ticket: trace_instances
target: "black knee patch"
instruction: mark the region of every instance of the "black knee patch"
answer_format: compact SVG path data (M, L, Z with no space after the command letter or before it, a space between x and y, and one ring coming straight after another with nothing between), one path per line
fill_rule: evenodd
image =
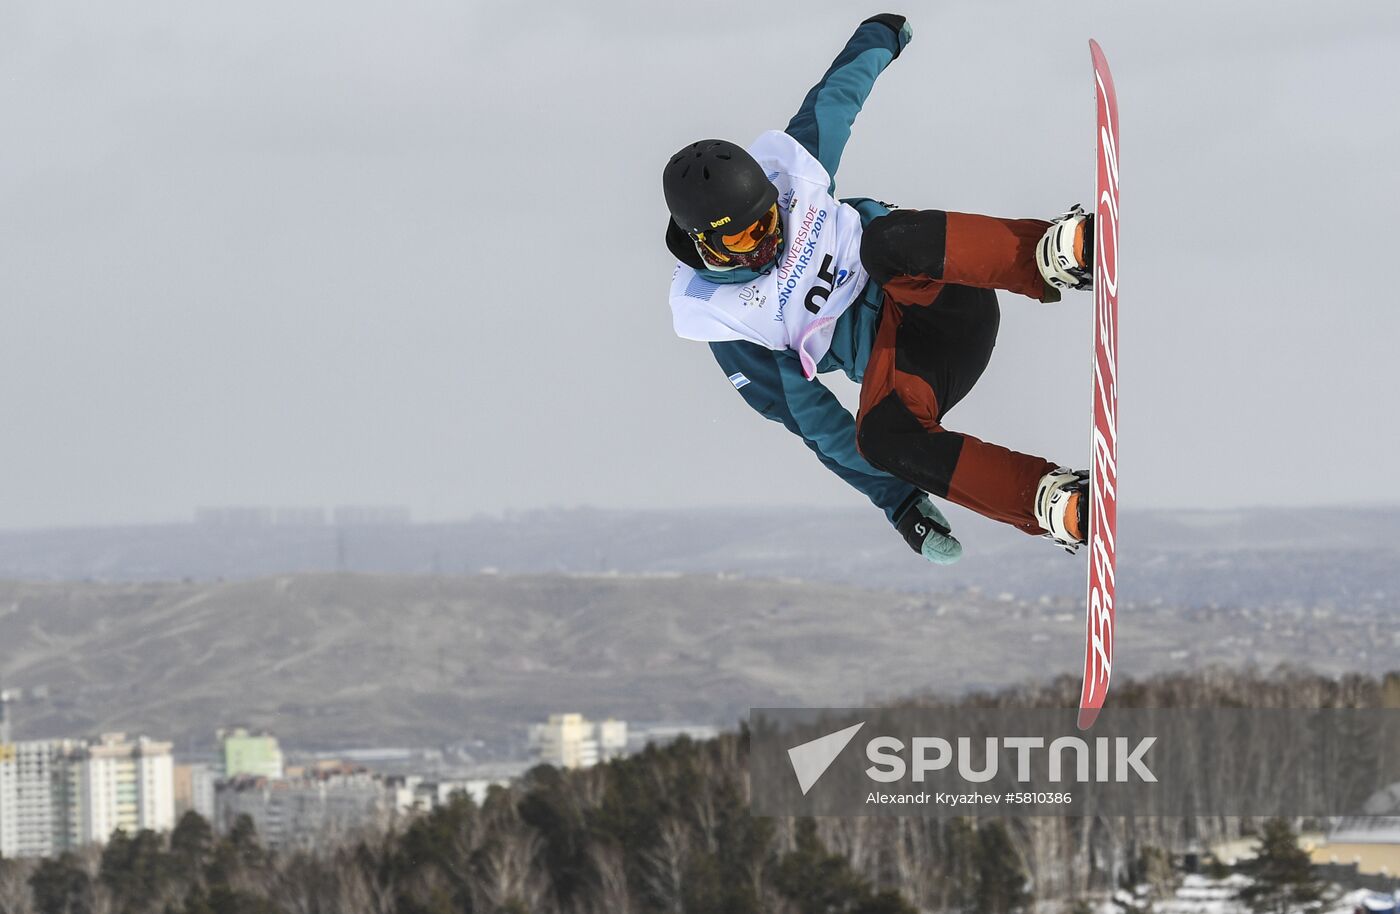
M858 452L874 467L888 472L886 457L893 449L893 437L885 427L887 410L884 405L895 397L890 395L860 417L857 426L856 440Z
M860 420L856 442L864 458L876 467L937 496L946 496L963 446L963 435L943 430L929 432L895 394L890 394L865 413Z
M870 222L863 230L860 253L861 262L873 280L882 285L896 276L909 275L941 280L944 272L946 247L947 212L938 210L896 210Z

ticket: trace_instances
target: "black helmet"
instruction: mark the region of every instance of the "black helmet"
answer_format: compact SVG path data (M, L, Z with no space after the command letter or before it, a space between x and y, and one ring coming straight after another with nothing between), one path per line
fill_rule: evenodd
M727 227L730 231L750 224L761 217L777 201L778 191L756 160L744 149L729 141L710 139L690 144L671 157L663 173L663 189L667 205L676 224L694 238L700 239Z
M757 162L745 149L727 141L710 139L691 144L672 156L663 172L663 191L672 216L667 233L667 247L683 262L695 268L729 270L741 267L762 269L773 261L782 242L781 218L777 208L778 190Z

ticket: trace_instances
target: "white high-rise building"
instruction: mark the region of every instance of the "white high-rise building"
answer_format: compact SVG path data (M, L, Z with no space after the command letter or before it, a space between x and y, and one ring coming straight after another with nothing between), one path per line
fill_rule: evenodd
M67 766L69 757L78 744L67 739L0 744L0 855L12 857L33 857L50 856L68 846L65 811L67 806Z
M535 725L531 728L530 741L539 762L567 769L585 768L596 764L598 760L598 745L594 736L592 723L578 713L551 714L546 723Z
M130 742L121 734L106 734L99 740L87 743L73 740L29 741L0 745L0 855L8 857L45 857L87 844L105 842L118 827L132 833L141 829L170 830L174 824L171 746L142 737Z
M576 713L552 714L546 723L532 726L530 733L530 742L540 762L570 769L589 767L624 754L628 740L626 721L611 719L596 723Z
M120 828L130 833L143 829L166 831L174 827L173 767L170 744L142 738L129 742L123 733L111 733L80 748L68 762L69 796L67 822L71 846L106 841L113 831Z
M628 725L626 721L609 718L596 724L596 729L600 760L605 761L625 755L629 740Z
M18 856L15 850L17 839L15 817L16 797L15 792L17 776L15 761L15 747L5 742L0 742L0 857Z

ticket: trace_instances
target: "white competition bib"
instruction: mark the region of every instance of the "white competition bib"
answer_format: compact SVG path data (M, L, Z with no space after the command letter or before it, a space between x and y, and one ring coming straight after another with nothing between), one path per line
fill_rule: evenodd
M797 350L805 376L810 380L830 346L835 323L861 292L868 278L859 260L861 218L853 207L838 202L829 194L830 178L822 165L798 142L782 131L766 131L748 149L778 189L785 241L773 270L749 283L714 284L683 263L676 266L669 294L675 332L683 338L707 342L744 339L774 350Z

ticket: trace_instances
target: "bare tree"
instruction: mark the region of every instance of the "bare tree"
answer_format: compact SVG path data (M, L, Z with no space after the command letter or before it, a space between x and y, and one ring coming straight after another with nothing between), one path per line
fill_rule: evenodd
M357 879L347 880L346 885L353 888L353 894L361 909L371 914L393 914L397 909L398 887L394 867L389 864L394 851L391 839L374 842L361 841L352 852L342 849L337 855L341 870L355 875Z
M626 859L623 849L614 844L595 840L588 848L589 859L597 882L597 890L594 906L595 914L631 914L634 910L627 875Z
M27 861L0 859L0 914L34 914L33 900L29 879L33 871L33 864Z
M683 914L683 883L686 862L690 847L690 836L685 826L674 818L669 818L660 824L660 838L656 846L643 855L644 878L655 905L655 910L664 914Z
M517 820L500 828L478 854L473 883L474 895L480 902L483 910L495 911L514 906L533 912L541 911L550 894L550 880L540 864L539 858L543 843L537 832Z

